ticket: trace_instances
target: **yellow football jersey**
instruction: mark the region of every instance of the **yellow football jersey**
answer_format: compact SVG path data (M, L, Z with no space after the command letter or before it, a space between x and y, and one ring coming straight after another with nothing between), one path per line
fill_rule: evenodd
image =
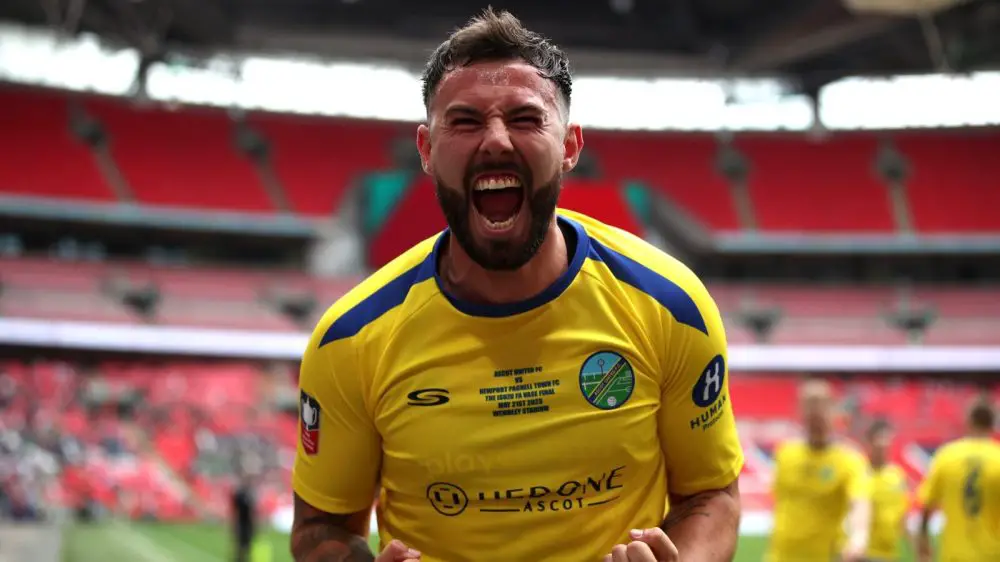
M826 562L838 555L844 539L844 523L852 500L870 498L871 490L867 460L856 450L843 444L835 443L821 449L815 449L800 440L782 444L775 456L774 507L774 527L769 550L769 561L774 562Z
M320 321L305 352L300 372L301 434L293 474L293 488L307 503L333 513L357 512L369 507L378 492L377 516L382 544L396 538L423 553L423 561L600 560L616 544L628 541L628 529L658 526L666 513L668 492L683 494L724 487L735 480L744 465L728 392L726 340L719 311L700 281L689 269L637 237L576 213L559 210L558 223L566 237L570 260L568 271L541 295L516 304L490 305L467 303L443 291L436 264L449 231L424 241L371 276L333 305Z
M944 526L939 542L938 562L995 562L1000 559L1000 443L988 438L963 438L942 446L935 454L928 472L919 490L919 502L926 507L940 509L944 516Z
M902 554L901 544L905 539L905 521L909 506L910 498L906 475L900 467L890 463L871 471L872 502L871 523L867 556L879 560L899 560Z

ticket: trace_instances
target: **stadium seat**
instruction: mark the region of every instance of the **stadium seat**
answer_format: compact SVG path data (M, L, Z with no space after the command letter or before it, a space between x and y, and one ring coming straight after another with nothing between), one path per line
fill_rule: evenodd
M234 126L224 112L211 109L187 108L175 111L156 107L131 107L120 102L92 99L86 106L104 125L108 132L111 152L136 198L140 204L198 209L252 212L274 212L275 208L263 186L250 160L239 154L234 142Z
M750 160L749 187L758 227L762 231L826 233L865 232L892 232L895 228L886 186L876 174L875 163L877 143L876 137L865 135L836 136L822 142L813 142L801 136L753 136L737 136L734 144Z
M910 175L906 182L907 190L916 227L919 231L929 233L996 233L1000 232L1000 194L1000 135L997 131L975 132L964 131L960 133L905 133L896 136L896 143L902 154L907 158Z
M709 135L673 135L646 133L594 132L585 135L585 150L595 152L603 178L620 186L633 181L640 182L663 195L711 229L734 232L740 228L733 200L726 180L715 171L716 141Z
M94 202L113 202L116 196L105 181L89 148L71 133L66 96L38 91L26 91L15 89L0 89L0 105L3 109L0 121L0 194L72 199Z
M621 187L613 183L597 180L586 180L573 178L565 180L560 198L560 207L580 212L605 223L620 228L638 236L643 236L643 228L629 207Z
M373 236L369 243L368 252L368 262L370 267L377 268L388 263L418 242L430 237L443 230L447 224L436 198L432 178L422 174L416 177L404 196L396 205L394 210L386 220L380 231Z
M339 207L345 193L360 180L365 173L389 168L392 164L390 148L392 141L402 135L408 138L415 137L415 126L401 125L266 114L254 114L249 120L271 144L271 158L294 211L307 216L329 216Z
M889 325L887 321L879 317L862 318L787 317L778 322L770 336L769 343L776 345L814 345L819 344L834 345L845 344L868 345L905 345L908 341L904 332Z

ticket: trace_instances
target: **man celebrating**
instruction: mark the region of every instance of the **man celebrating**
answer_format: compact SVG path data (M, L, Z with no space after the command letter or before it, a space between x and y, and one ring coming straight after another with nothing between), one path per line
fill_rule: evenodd
M449 229L404 253L334 304L319 323L304 354L300 379L303 420L294 471L295 513L291 550L298 561L373 560L365 539L372 498L378 493L378 520L383 550L376 560L498 560L729 561L734 553L740 509L737 481L743 462L728 392L726 340L719 311L698 278L683 265L638 238L581 215L556 209L563 176L575 167L584 143L581 127L568 121L572 82L565 54L507 13L488 10L455 33L432 54L423 77L427 122L417 130L417 145L425 172L432 176Z
M833 428L834 400L829 383L822 380L810 380L802 385L800 399L806 438L783 444L775 454L774 509L774 529L770 543L769 562L812 562L838 560L857 562L861 560L867 548L871 507L867 461L860 452L835 440ZM847 538L842 535L846 526Z
M937 508L942 511L945 519L937 560L944 562L983 562L1000 560L1000 444L992 436L995 423L995 414L989 398L977 401L970 410L968 418L968 435L941 447L935 454L928 472L919 490L919 500L923 507L917 540L918 560L928 562L932 559L929 532L930 519Z

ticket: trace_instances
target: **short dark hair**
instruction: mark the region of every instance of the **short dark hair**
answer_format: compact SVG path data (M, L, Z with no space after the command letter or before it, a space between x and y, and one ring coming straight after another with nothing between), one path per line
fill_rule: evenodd
M567 108L569 107L572 89L572 79L568 59L564 52L541 35L528 29L508 11L495 11L489 7L463 27L458 29L434 50L428 61L422 74L424 106L428 108L439 84L445 74L455 68L481 62L514 59L521 59L537 69L541 75L555 83Z
M994 429L995 419L995 412L993 407L988 398L980 398L975 401L969 411L968 419L971 426L975 429L984 431L988 431Z
M866 438L870 441L880 434L891 429L890 423L885 418L876 418L869 426L865 434Z

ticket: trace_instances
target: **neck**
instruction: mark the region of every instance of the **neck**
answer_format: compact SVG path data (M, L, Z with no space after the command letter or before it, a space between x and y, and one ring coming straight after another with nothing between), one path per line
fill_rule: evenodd
M809 446L813 449L820 450L826 448L829 444L830 440L828 435L824 434L817 434L815 435L809 435L807 439Z
M876 470L882 468L886 464L885 459L873 457L870 462L872 468Z
M990 430L986 430L977 428L970 428L968 432L968 436L974 438L980 439L992 437L992 433Z
M554 216L544 241L535 256L525 265L515 271L496 271L484 269L472 260L460 245L449 241L441 259L441 276L449 292L465 301L490 304L508 304L526 300L539 294L555 282L568 268L568 252L566 240Z

